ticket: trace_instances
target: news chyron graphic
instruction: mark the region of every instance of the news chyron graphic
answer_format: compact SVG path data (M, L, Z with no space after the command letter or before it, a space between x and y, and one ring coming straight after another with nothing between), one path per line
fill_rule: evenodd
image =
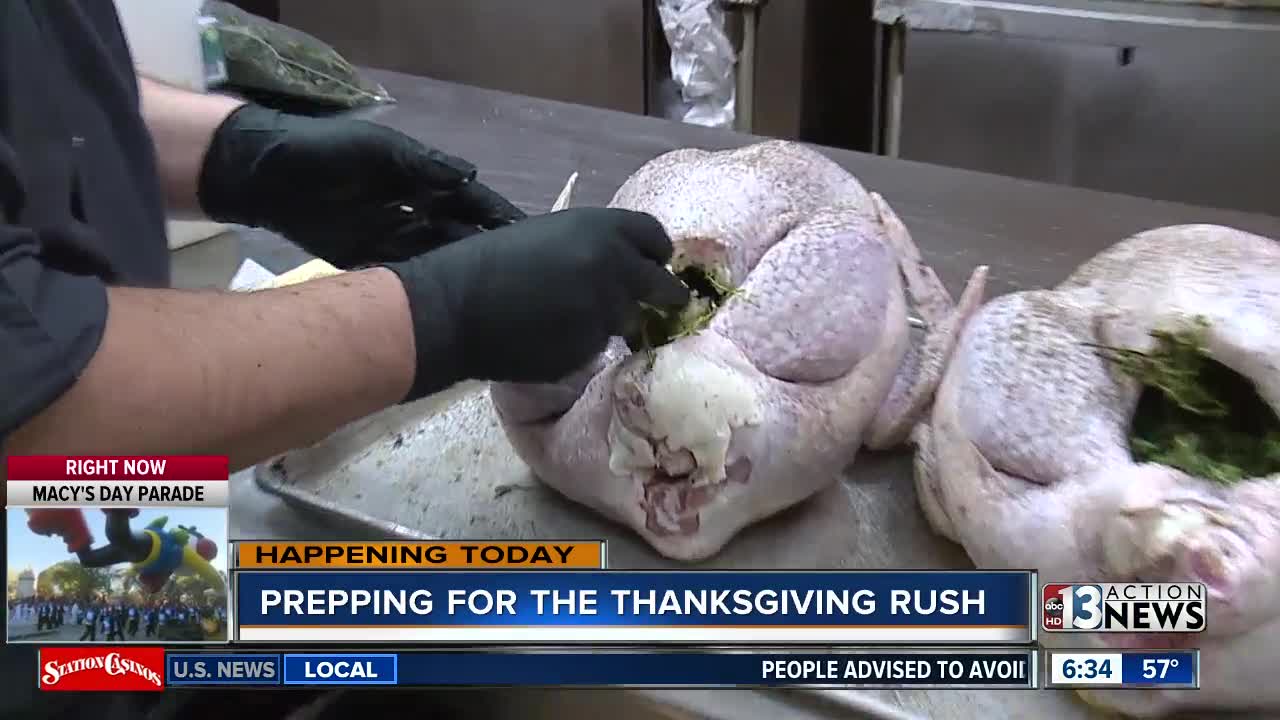
M1041 600L1043 630L1047 632L1089 633L1202 633L1206 626L1206 586L1198 583L1050 583L1043 586Z
M369 647L354 653L297 652L280 655L250 654L166 653L168 686L254 684L431 687L485 686L592 687L635 685L700 688L735 686L1028 688L1037 683L1037 652L1026 646L1033 638L1035 578L1027 572L627 571L607 568L607 545L601 541L465 541L411 542L237 542L233 558L237 641L272 643L362 643ZM436 648L417 652L375 651L379 644L432 643ZM883 644L883 650L832 648L833 643ZM955 648L965 643L1006 643L1017 647ZM490 650L452 649L450 645L489 645ZM821 647L777 649L787 643L817 644ZM908 642L933 647L908 649ZM531 652L532 645L555 646Z
M146 648L101 646L48 649L42 653L40 687L50 690L107 688L112 677L139 689L162 687L328 686L469 687L599 687L639 685L668 687L949 688L1035 688L1040 680L1033 618L1038 586L1033 572L949 571L632 571L609 569L604 541L351 541L237 542L230 549L235 644L217 649L167 648L158 656ZM364 646L343 652L332 647L347 642ZM398 649L413 643L424 644L416 652ZM293 650L271 649L287 642Z
M1034 575L1024 572L684 571L633 571L527 563L530 549L498 543L360 545L324 543L290 544L238 544L235 577L237 640L250 642L479 643L526 644L611 643L764 644L817 643L868 644L1027 643L1032 641ZM557 558L581 543L531 543L535 557ZM597 542L587 562L603 557ZM502 569L477 569L493 561Z
M12 456L7 459L7 529L6 559L10 583L7 641L34 643L124 643L227 642L230 637L227 546L228 463L226 457L110 457Z

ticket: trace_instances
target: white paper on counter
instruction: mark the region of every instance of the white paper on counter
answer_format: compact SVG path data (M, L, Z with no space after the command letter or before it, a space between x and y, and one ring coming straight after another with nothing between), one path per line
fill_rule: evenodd
M273 280L276 275L251 259L245 259L229 283L229 289L233 291L244 291Z

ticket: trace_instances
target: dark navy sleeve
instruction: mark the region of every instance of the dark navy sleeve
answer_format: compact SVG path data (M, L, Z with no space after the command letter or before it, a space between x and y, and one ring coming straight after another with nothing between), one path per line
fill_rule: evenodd
M49 267L41 260L40 251L49 234L84 232L83 228L37 229L14 224L11 219L20 216L25 193L18 170L18 158L8 140L0 136L0 448L15 429L45 409L71 387L95 353L103 336L107 314L107 297L104 283L99 277L72 274Z

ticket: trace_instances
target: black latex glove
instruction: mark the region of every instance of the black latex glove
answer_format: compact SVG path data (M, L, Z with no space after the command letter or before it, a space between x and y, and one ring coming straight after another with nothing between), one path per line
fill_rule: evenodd
M286 114L251 104L234 111L215 132L201 172L197 194L203 211L212 219L274 230L310 253L342 268L405 259L484 230L495 228L525 218L525 214L476 179L476 168L465 161L434 150L393 129L366 121L344 118L316 118Z
M662 308L682 308L689 300L689 290L664 267L673 253L672 243L659 222L650 215L617 209L578 208L541 216L485 233L404 262L388 264L405 285L413 322L418 366L414 386L406 401L437 392L463 379L534 383L555 381L581 367L604 348L610 338L628 332L639 319L643 303Z

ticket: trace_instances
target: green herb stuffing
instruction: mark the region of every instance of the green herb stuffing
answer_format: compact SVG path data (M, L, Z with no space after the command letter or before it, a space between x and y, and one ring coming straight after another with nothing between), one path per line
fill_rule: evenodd
M1137 461L1163 464L1202 478L1226 484L1280 472L1280 417L1261 399L1251 381L1210 358L1204 348L1208 322L1199 317L1192 328L1175 332L1152 331L1157 346L1148 354L1128 349L1091 345L1105 358L1144 386L1130 429L1130 450Z
M670 311L644 304L639 329L626 338L631 351L653 350L681 338L696 334L709 325L716 312L731 298L739 294L740 290L732 287L715 272L699 266L690 266L674 273L691 290L691 301L679 311Z

